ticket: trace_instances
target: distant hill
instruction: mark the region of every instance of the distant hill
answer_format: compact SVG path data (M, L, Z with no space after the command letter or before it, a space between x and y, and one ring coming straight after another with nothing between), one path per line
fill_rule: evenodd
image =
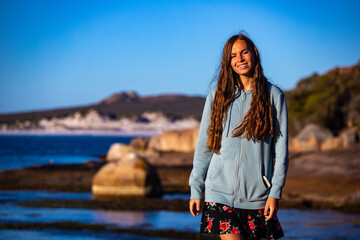
M62 108L51 110L36 111L8 114L0 114L0 123L12 123L16 121L28 121L36 122L43 118L49 119L53 117L65 117L79 111L83 116L92 109L96 110L99 114L107 116L111 119L118 119L122 117L140 116L144 112L162 112L167 117L171 119L176 119L186 117L193 117L200 120L203 106L204 106L205 98L197 96L176 95L176 94L141 97L134 92L120 92L109 97L97 103L89 105L66 108Z
M312 122L328 128L336 134L341 129L348 126L360 126L360 61L356 64L349 67L337 67L322 75L315 73L309 77L300 80L294 89L285 93L287 99L289 114L289 122L290 134L294 135L300 131L306 124Z

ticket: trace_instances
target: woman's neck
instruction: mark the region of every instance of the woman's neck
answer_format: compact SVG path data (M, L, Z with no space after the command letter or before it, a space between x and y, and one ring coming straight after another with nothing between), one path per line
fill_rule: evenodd
M243 89L244 93L245 92L252 88L254 80L255 79L251 77L241 76L240 78L241 84L239 82L238 84L241 89L241 85L242 83Z

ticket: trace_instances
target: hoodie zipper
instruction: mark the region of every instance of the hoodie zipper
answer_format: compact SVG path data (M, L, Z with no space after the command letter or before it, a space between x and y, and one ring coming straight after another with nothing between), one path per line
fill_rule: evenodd
M238 178L240 170L241 161L242 153L242 141L243 143L241 136L240 138L240 152L239 161L238 163L236 175L235 188L233 204L234 208L235 206L235 202L237 198L236 196L237 194L237 188L238 190L240 186L240 185ZM244 115L244 107L246 98L246 94L247 93L243 92L244 96L244 103L242 105L242 115ZM237 187L237 183L238 185L239 187Z
M239 183L238 179L240 168L241 163L242 149L242 141L240 137L240 155L238 165L237 167L235 187L234 199L233 204L235 208L235 202L237 198L236 196L237 194L237 189L240 187L240 183ZM237 187L237 183L238 185L239 187Z

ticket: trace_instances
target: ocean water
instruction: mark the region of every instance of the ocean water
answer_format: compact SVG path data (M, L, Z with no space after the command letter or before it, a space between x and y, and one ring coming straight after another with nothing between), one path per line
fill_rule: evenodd
M131 227L137 229L159 230L172 229L179 231L198 232L200 224L200 217L194 218L187 212L153 211L136 212L132 211L97 210L92 209L60 208L56 209L44 208L24 207L18 204L19 201L27 201L43 199L81 199L85 200L93 198L91 193L79 193L36 191L0 191L0 224L19 223L44 223L64 221L73 221L91 224L112 224L117 227ZM135 136L70 136L12 135L0 135L0 170L20 168L42 164L47 164L51 159L55 164L76 163L81 163L89 160L100 161L98 156L106 153L111 145L116 142L128 144ZM285 233L285 239L360 239L360 214L345 214L337 211L321 210L279 209L278 217ZM73 240L80 239L86 240L105 239L159 240L164 238L152 238L129 234L117 234L109 232L75 231L52 229L44 229L18 230L0 229L0 239L15 239L19 240L36 239L69 239ZM181 199L187 201L189 194L166 194L164 199Z
M42 230L36 230L38 231L30 230L0 230L0 239L6 239L29 240L121 240L168 240L165 238L159 238L140 236L132 234L122 234L108 233L88 231L73 231L67 230L47 229Z
M10 169L14 169L31 166L47 164L51 161L55 164L78 163L85 162L89 160L96 161L100 161L98 156L106 153L111 145L114 143L121 143L128 144L131 140L138 136L107 136L85 135L76 135L72 136L64 135L0 135L0 170Z
M91 193L75 193L59 192L37 191L0 191L0 223L44 223L74 221L89 224L111 224L115 227L122 228L130 228L146 230L172 230L192 232L198 232L200 225L200 217L193 218L189 212L153 211L125 211L86 209L68 208L46 208L24 207L19 205L17 201L26 201L40 199L92 199ZM278 217L285 234L284 239L359 239L360 235L360 214L345 214L337 211L329 210L311 210L289 209L280 209L278 213ZM96 233L85 231L75 231L48 229L37 230L0 230L0 239L13 239L15 236L18 240L27 239L117 239L132 239L136 240L149 239L160 239L158 238L147 238L135 235L127 234L117 234L106 232L100 232ZM170 195L168 194L163 197L169 199L189 199L189 194L182 194Z

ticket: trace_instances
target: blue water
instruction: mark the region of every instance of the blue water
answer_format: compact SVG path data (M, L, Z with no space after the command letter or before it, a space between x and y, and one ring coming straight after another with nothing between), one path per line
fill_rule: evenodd
M89 161L87 160L99 161L98 156L106 153L111 145L114 143L121 143L128 144L135 136L112 136L76 135L72 136L40 135L0 135L0 170L13 169L37 165L48 164L50 160L55 164L78 163Z
M93 224L111 224L115 227L131 227L137 229L161 230L170 229L181 231L198 232L200 224L200 217L194 218L187 212L153 211L138 212L134 211L127 211L105 210L59 208L55 209L47 208L22 207L17 204L17 201L39 199L92 199L91 194L81 193L76 193L37 191L0 191L0 222L5 223L74 221L82 223ZM345 214L337 211L327 210L310 210L288 209L279 209L278 216L285 235L284 239L360 239L360 214ZM10 230L4 230L0 231L0 239L10 239L15 235L17 240L28 239L48 239L49 236L57 236L50 239L117 239L132 239L136 240L151 239L132 235L121 235L109 233L93 233L85 232L83 236L77 231L70 231L46 229L33 231L23 230L16 231ZM168 199L176 198L185 199L189 197L187 194L164 195L164 197Z
M200 218L194 218L187 212L153 211L138 212L132 211L125 211L82 209L69 209L61 208L55 209L45 208L23 207L18 204L19 201L27 201L43 199L81 199L85 200L92 199L91 193L79 193L36 191L0 191L0 223L76 221L91 224L113 224L117 227L131 227L141 229L173 229L181 231L199 232ZM128 144L134 137L108 136L52 136L30 135L0 135L0 170L19 168L47 163L51 160L56 164L79 163L91 160L100 161L98 156L106 153L111 145L116 142ZM280 209L278 216L285 234L284 239L360 239L360 214L346 214L329 210L314 210ZM116 234L108 232L74 231L51 229L41 230L0 230L0 239L15 239L19 240L36 239L42 240L49 239L69 239L73 240L80 239L85 240L106 239L159 240L165 238L151 238L128 234ZM189 200L189 194L165 194L164 199L176 199Z
M6 239L29 240L68 240L66 239L73 240L132 240L168 240L165 238L160 238L146 237L130 234L124 234L106 233L102 233L90 231L72 231L66 230L48 229L40 230L36 231L32 230L0 230L0 239Z

